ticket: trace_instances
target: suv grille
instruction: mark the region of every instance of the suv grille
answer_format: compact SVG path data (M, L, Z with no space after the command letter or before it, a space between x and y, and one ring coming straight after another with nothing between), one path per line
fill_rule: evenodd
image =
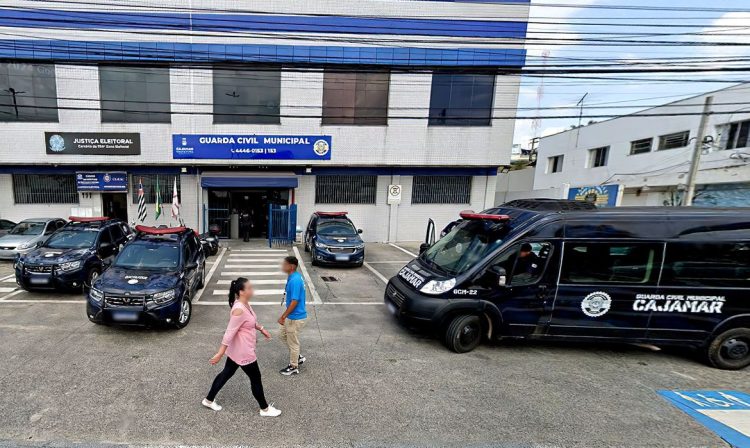
M34 273L52 273L53 267L52 265L26 265L25 268L27 272Z
M143 307L146 299L142 296L136 296L114 295L105 295L105 304L109 306L116 307Z
M392 284L388 284L386 290L386 294L389 299L399 308L401 308L405 300L405 296L398 291Z
M329 247L328 250L333 253L339 253L350 254L355 252L355 248L337 247Z

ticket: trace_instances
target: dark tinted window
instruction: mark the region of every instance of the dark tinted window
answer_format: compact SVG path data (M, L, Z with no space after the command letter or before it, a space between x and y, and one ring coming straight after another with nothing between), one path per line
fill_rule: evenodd
M96 239L97 235L97 231L67 231L63 230L52 235L46 242L45 247L60 249L83 248L87 248L92 247Z
M114 225L109 227L109 231L111 232L113 240L116 242L120 242L123 238L124 236L122 228L118 225Z
M99 66L101 105L101 122L167 123L171 121L169 68L164 67Z
M5 220L0 220L0 229L4 230L8 230L13 228L15 225L15 223Z
M136 269L148 269L163 270L176 268L179 264L180 251L178 244L130 244L125 246L113 265L120 267Z
M685 243L668 243L662 285L673 286L741 287L745 288L750 287L750 243L733 243L687 242Z
M469 204L471 201L472 176L414 176L412 190L412 204Z
M316 192L315 201L319 204L375 204L377 193L377 176L373 175L350 176L344 175L340 176L334 175L320 175L316 177Z
M750 140L750 121L743 121L745 122L734 123L729 126L726 147L726 149L730 149L745 148L749 146L748 144Z
M50 174L12 174L14 199L16 204L45 204L56 203L69 204L78 203L79 199L77 188L76 178L74 174L67 175L67 174L56 175Z
M326 71L324 75L323 106L323 113L322 124L329 124L387 125L390 72L368 72L344 73L332 71Z
M684 131L659 137L659 145L658 150L664 150L680 148L684 147L688 145L689 141L690 131Z
M658 243L609 243L567 242L564 246L563 262L560 283L587 284L616 284L625 283L637 285L653 285L657 282L663 249L663 245Z
M633 155L647 153L651 151L653 144L653 138L649 138L645 139L637 140L631 142L631 149L630 154Z
M491 121L495 82L495 74L444 73L437 72L433 74L429 118L429 125L474 126L489 126Z
M281 68L274 68L251 70L232 70L220 68L215 68L213 72L213 87L214 123L243 124L280 124L280 110Z
M321 235L336 236L353 236L357 234L357 231L350 222L341 220L323 220L318 226L317 233Z
M55 69L54 65L42 64L12 63L0 63L0 121L21 121L54 122L58 121Z

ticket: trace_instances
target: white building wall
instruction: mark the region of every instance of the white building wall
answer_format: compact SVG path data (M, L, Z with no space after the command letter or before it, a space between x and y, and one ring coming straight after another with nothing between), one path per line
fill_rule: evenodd
M0 217L6 219L17 222L30 218L37 218L46 217L67 219L71 214L72 207L78 207L78 204L14 204L14 198L11 174L0 174Z

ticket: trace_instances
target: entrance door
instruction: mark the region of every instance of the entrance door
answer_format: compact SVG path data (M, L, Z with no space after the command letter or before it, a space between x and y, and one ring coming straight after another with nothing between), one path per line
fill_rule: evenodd
M127 222L127 193L102 193L102 205L103 215L112 218L120 219Z

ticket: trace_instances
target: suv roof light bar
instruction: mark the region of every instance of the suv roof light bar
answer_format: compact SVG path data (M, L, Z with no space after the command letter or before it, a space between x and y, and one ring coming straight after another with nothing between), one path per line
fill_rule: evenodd
M160 235L179 234L184 232L188 230L185 226L175 227L153 227L141 225L137 225L135 228L137 232L142 233L153 235Z
M467 220L487 220L501 222L510 221L510 216L506 215L498 215L492 214L476 213L470 210L460 212L460 217Z
M349 213L347 211L333 212L323 212L319 211L315 213L320 216L345 216Z
M78 222L82 223L95 222L101 222L110 220L112 218L106 217L83 217L69 216L68 220L71 222Z

